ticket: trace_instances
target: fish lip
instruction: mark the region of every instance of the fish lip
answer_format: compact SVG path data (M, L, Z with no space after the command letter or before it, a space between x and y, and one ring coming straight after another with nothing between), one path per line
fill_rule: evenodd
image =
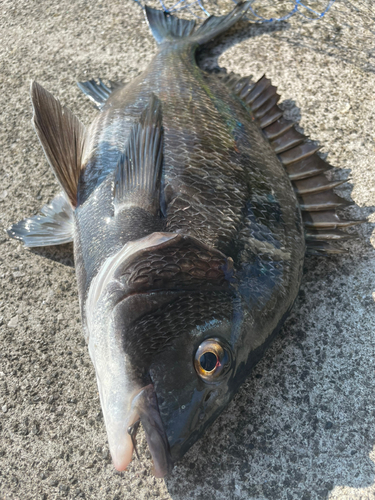
M160 415L153 384L150 384L138 390L132 397L130 409L122 432L126 433L126 444L115 444L114 439L111 444L110 434L108 435L111 454L114 467L119 471L126 470L131 461L135 450L138 458L138 453L136 449L136 436L138 428L131 430L137 422L141 422L145 432L149 450L153 460L153 472L156 478L162 478L169 474L172 470L174 465L172 458L168 441Z
M145 432L148 445L153 461L153 472L156 478L163 478L172 471L174 464L171 453L169 444L161 417L153 384L149 384L143 388L141 392L136 395L133 400L132 406L136 407L139 414L141 422Z

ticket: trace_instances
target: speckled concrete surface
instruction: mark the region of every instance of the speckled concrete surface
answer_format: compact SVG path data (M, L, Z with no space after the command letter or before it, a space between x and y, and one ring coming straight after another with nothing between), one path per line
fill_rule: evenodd
M335 177L349 176L350 183L340 191L356 204L347 211L354 217L370 219L358 231L360 239L349 244L349 253L343 257L306 259L304 281L295 309L275 342L238 395L201 441L192 448L166 481L154 479L150 473L151 463L143 433L140 438L141 461L134 461L126 473L116 473L110 462L93 369L82 337L71 246L30 251L0 233L0 499L76 499L243 499L256 500L375 499L375 334L374 329L375 259L373 231L375 196L375 142L374 121L375 55L373 43L374 16L370 2L336 2L323 21L309 23L298 17L270 26L239 25L210 55L210 64L224 66L243 75L267 73L278 87L289 115L300 119L304 132L321 143L332 164L338 167ZM146 66L156 48L138 7L132 0L109 0L98 3L83 1L1 1L0 38L0 137L1 151L0 220L2 228L36 211L59 191L30 123L31 109L28 94L31 79L36 79L88 124L96 112L75 85L75 81L99 76L113 80L130 80Z

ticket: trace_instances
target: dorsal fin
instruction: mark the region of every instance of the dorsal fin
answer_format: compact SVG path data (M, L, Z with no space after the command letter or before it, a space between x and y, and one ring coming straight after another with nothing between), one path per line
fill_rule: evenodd
M319 254L344 253L344 249L340 247L339 242L352 236L337 230L338 226L344 228L366 221L350 221L341 219L336 213L337 208L344 208L351 204L333 192L333 189L344 183L342 180L330 181L323 173L333 168L316 153L320 148L311 142L307 142L307 137L296 130L293 122L284 118L283 113L277 103L280 98L270 80L263 76L255 83L249 78L240 77L232 73L224 76L220 75L220 80L224 83L249 106L255 118L287 172L295 190L301 208L303 220L306 230L306 240L307 252L311 254Z
M139 121L131 130L129 139L124 152L119 159L115 175L114 201L115 211L136 206L140 207L153 214L158 214L160 209L160 180L162 161L163 146L162 113L161 104L158 98L152 93L150 100Z
M46 156L60 184L67 196L72 206L75 207L77 200L77 188L82 162L82 156L85 134L85 128L81 123L68 108L61 106L60 102L41 86L37 82L32 82L31 87L31 98L34 112L32 121Z

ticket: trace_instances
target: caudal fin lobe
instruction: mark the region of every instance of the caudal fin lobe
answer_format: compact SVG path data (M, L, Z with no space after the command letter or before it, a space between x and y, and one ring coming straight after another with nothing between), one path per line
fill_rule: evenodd
M195 31L195 21L180 19L166 12L151 8L146 6L145 11L146 18L152 33L158 44L169 42L175 42L180 39L201 45L206 43L220 35L229 29L245 15L250 6L251 2L239 2L234 9L229 14L222 16L210 16Z

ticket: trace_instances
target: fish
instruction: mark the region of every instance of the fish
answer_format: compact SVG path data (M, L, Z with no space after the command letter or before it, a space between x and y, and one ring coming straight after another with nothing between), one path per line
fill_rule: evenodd
M136 436L141 423L153 461L153 472L157 478L170 474L174 466L221 414L279 331L291 309L299 290L306 253L317 255L344 253L340 242L352 237L341 229L363 222L343 219L335 212L348 204L332 190L343 182L329 180L324 173L332 167L319 156L318 147L297 130L294 123L283 116L276 87L264 76L257 81L233 74L204 72L198 65L195 53L244 18L251 2L240 2L227 16L211 16L197 28L194 20L182 20L168 13L146 7L145 16L159 49L145 71L128 84L91 80L77 84L100 111L88 127L38 83L31 82L32 121L44 152L62 190L40 213L12 225L7 234L32 248L73 242L75 266L84 335L95 371L110 451L115 468L121 472L129 466L136 448Z

